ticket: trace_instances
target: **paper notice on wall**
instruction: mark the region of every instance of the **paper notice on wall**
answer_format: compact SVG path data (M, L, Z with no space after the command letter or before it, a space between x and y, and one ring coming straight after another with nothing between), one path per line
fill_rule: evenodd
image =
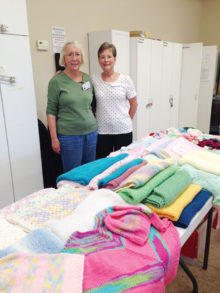
M66 33L64 28L56 27L52 26L52 37L53 49L54 53L60 53L62 48L64 45L66 41Z
M211 55L208 53L204 55L202 59L202 63L201 70L200 80L203 82L209 81L210 79L211 62Z

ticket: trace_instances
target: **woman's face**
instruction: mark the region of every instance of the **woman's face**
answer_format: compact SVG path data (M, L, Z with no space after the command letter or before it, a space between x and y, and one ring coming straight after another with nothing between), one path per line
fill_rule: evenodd
M66 65L66 68L70 69L74 71L79 71L80 67L82 63L82 54L80 49L71 44L69 44L66 48L64 57L64 61Z
M104 72L114 71L114 66L116 61L116 57L114 57L112 51L110 49L106 49L100 53L99 58L99 63L101 67Z

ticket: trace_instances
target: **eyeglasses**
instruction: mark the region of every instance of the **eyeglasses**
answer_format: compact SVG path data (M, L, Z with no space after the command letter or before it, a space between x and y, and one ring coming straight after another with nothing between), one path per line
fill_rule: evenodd
M70 53L67 55L65 55L65 57L70 58L81 58L82 54L81 56L81 53L77 52L78 53Z

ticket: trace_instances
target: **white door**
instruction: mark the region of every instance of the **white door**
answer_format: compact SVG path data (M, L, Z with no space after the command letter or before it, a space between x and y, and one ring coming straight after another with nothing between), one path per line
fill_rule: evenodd
M113 30L112 33L112 44L114 44L116 48L117 52L117 55L115 67L115 71L118 72L128 75L130 74L130 66L129 62L130 58L130 49L129 51L130 45L130 39L129 34L128 32Z
M11 76L15 77L15 83L2 82L1 85L2 103L4 115L6 132L8 143L9 153L13 182L15 201L35 191L43 188L42 172L38 130L37 123L37 119L32 69L29 44L29 38L26 36L21 36L0 34L0 46L8 50L2 50L0 57L0 67L6 76Z
M130 38L130 75L134 83L137 94L138 107L135 116L133 120L133 136L134 140L140 139L149 133L150 110L152 105L152 100L150 96L150 76L151 54L151 40L146 39L142 38Z
M1 208L10 204L14 201L13 190L12 180L11 175L10 162L8 148L6 130L5 131L4 115L2 106L2 102L1 93L0 94L0 179L0 208Z
M142 39L144 40L139 39L137 42L137 81L136 86L137 90L138 108L136 117L137 121L137 139L140 139L145 136L149 134L150 128L150 113L152 106L152 99L150 93L150 83L151 79L150 75L151 61L151 40Z
M171 74L170 87L168 99L169 99L170 107L170 112L169 127L173 127L178 128L179 116L179 110L180 90L181 73L182 57L182 44L176 43L172 43L172 51L170 61L170 68Z
M164 89L165 91L165 86L163 83L163 76L166 71L166 63L164 63L163 54L163 41L152 41L151 58L151 71L150 76L151 80L150 85L150 95L152 98L152 105L150 113L150 132L158 131L164 129L165 125L162 123L169 118L169 105L167 104L163 94Z
M197 123L199 129L205 133L209 133L210 129L211 112L213 96L215 84L216 77L217 63L218 51L217 46L203 46L202 53L202 63L200 81L199 100L198 104Z
M192 44L187 44L183 46L182 57L181 83L180 90L179 118L179 127L192 127L197 128L197 118L198 104L200 81L200 77L202 57L202 43L196 43Z
M0 33L15 34L24 35L28 35L27 15L26 8L26 0L1 0L0 3Z

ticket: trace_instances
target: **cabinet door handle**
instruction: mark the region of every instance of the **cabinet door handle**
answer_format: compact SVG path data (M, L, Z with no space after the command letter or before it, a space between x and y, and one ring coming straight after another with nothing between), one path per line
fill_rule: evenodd
M1 24L0 27L1 32L7 32L8 30L8 26L4 24Z
M16 81L16 77L12 76L10 76L0 75L0 82L4 82L15 83Z
M173 97L174 96L170 95L169 104L170 102L170 107L173 107Z

